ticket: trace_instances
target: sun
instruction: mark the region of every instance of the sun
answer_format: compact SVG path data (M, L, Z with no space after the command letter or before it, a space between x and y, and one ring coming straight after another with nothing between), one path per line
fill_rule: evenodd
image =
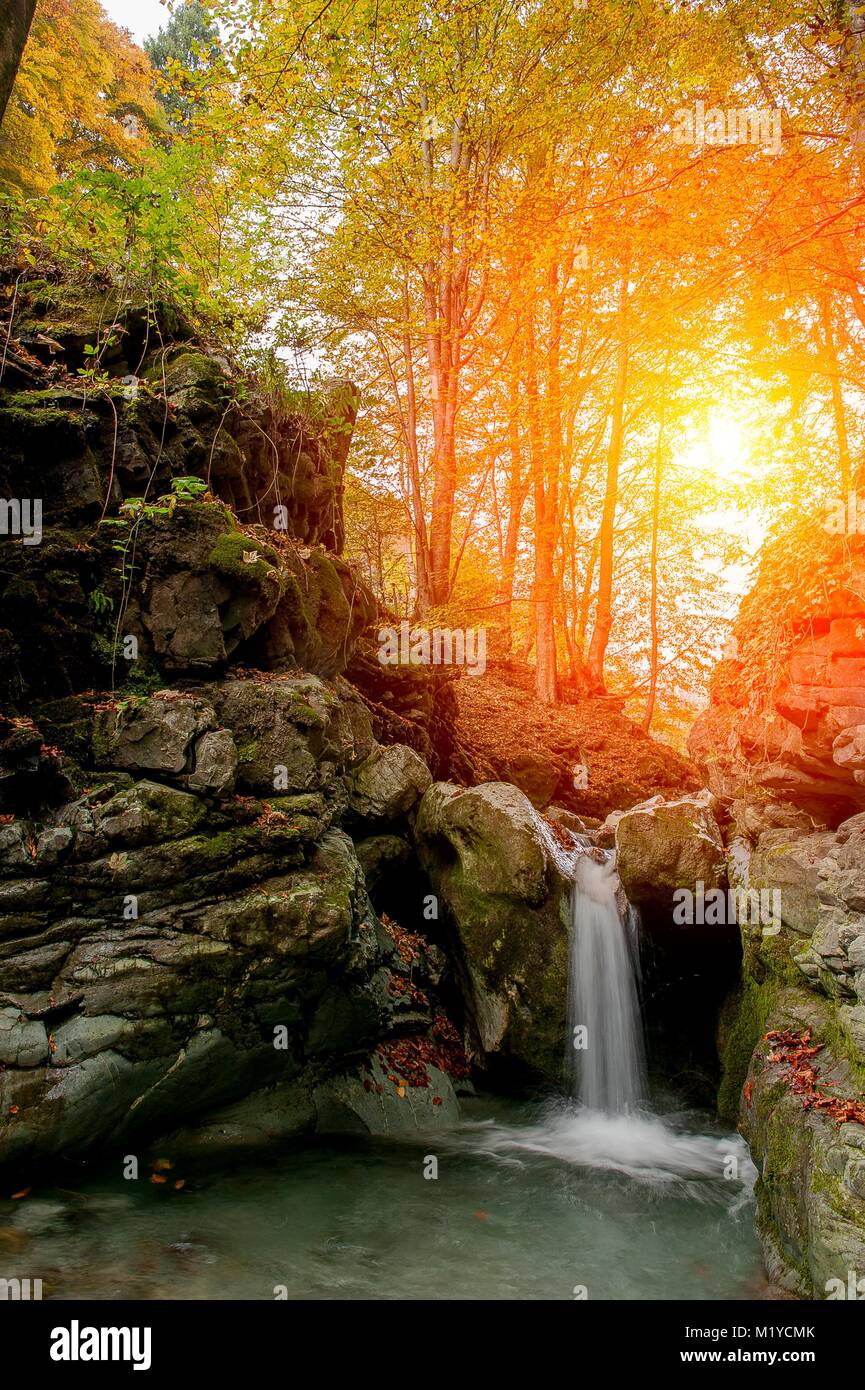
M717 409L706 412L705 422L696 437L692 437L676 456L676 463L686 469L699 473L708 474L732 482L753 476L757 466L753 453L747 424L731 409Z

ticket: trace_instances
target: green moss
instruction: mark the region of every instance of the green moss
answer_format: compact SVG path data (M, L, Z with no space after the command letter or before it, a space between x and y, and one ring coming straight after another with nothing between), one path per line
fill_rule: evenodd
M208 562L217 572L225 577L247 584L262 586L266 582L273 583L278 581L278 556L274 550L238 531L231 531L219 537L208 557ZM254 554L258 557L252 562L244 559L244 555Z
M258 743L256 739L248 739L238 743L238 763L245 764L253 763L256 759L257 755Z
M837 1005L833 1005L823 1031L823 1037L829 1048L835 1055L844 1059L849 1069L854 1084L859 1092L865 1095L865 1061L853 1038L845 1027L840 1015Z
M301 727L314 728L323 728L326 721L312 706L300 699L293 699L291 703L290 717L292 721Z
M766 1030L767 1021L777 999L778 986L769 980L759 983L747 979L724 1003L719 1022L719 1049L722 1073L718 1094L718 1113L725 1121L735 1123L738 1116L741 1092L747 1075L754 1050Z
M28 405L14 406L5 405L0 410L0 436L10 437L48 433L81 436L83 432L83 425L80 413L63 409L56 406L41 405L35 406Z

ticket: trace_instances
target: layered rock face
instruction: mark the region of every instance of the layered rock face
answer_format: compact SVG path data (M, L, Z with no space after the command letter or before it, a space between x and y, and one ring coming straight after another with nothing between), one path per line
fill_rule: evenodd
M439 1008L429 990L443 968L429 944L417 939L409 965L371 907L361 866L342 820L367 837L410 812L431 777L415 753L375 744L366 710L347 686L337 690L311 675L235 679L195 693L171 689L122 710L114 700L92 709L88 784L74 800L32 816L6 817L0 831L2 930L0 953L0 1153L5 1164L78 1153L191 1121L263 1088L277 1086L280 1099L260 1097L264 1111L278 1110L283 1133L335 1124L335 1113L348 1122L351 1096L368 1106L358 1067L371 1085L386 1039L429 1035ZM438 1074L427 1098L454 1105L450 1081ZM377 1097L399 1083L376 1077ZM376 794L384 771L388 795Z
M748 888L767 894L778 919L742 922L745 957L741 986L725 1007L719 1032L724 1071L719 1108L726 1117L737 1118L761 1173L758 1189L759 1226L770 1274L804 1297L828 1297L837 1278L844 1286L849 1271L865 1267L865 876L865 819L859 814L836 830L801 836L789 830L763 832L749 858Z
M375 615L374 600L340 556L343 538L342 477L356 406L354 389L339 382L318 398L276 401L241 389L226 361L189 340L189 330L168 313L158 316L91 290L24 280L0 397L0 496L20 502L31 525L34 505L41 516L40 536L15 542L15 563L0 574L0 705L28 714L43 700L145 677L219 673L229 661L332 675L344 670L358 635ZM103 345L94 379L76 377L87 343Z
M854 537L844 549L844 566L826 567L822 596L808 601L777 640L783 663L772 674L770 707L759 715L747 712L743 663L726 660L715 673L710 708L696 723L689 746L723 808L731 880L754 907L738 917L745 952L741 983L724 1008L719 1034L724 1075L719 1104L724 1117L738 1120L758 1166L758 1223L769 1270L774 1278L804 1297L837 1297L852 1271L865 1271L865 827L862 762L865 715L865 611L861 541ZM746 641L763 602L760 582L744 606L739 631Z
M391 737L385 749L375 737L368 703L340 676L377 607L342 557L342 475L356 403L345 384L295 408L237 388L227 363L200 348L169 314L142 311L59 285L23 281L0 397L1 489L8 497L41 501L41 533L4 538L0 738L0 1165L24 1170L40 1160L84 1154L194 1124L206 1144L245 1143L316 1129L388 1130L453 1121L457 1110L451 1078L466 1072L459 1031L446 1016L438 986L449 965L432 940L377 915L368 894L383 864L414 862L410 826L432 775L420 754ZM75 378L92 342L103 345L98 377ZM421 881L407 912L421 923Z
M830 593L810 602L796 615L793 638L782 648L781 665L771 672L771 700L768 709L756 714L747 709L744 661L729 659L719 665L711 682L709 707L695 723L689 742L690 755L705 770L711 790L729 800L766 805L770 816L778 804L792 803L818 821L832 825L865 807L865 559L860 538L851 537L846 563ZM749 614L760 602L760 583L743 607L742 627L747 636Z

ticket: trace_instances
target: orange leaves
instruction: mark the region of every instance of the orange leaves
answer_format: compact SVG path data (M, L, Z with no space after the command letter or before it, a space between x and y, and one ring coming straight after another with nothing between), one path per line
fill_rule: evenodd
M21 1200L30 1195L32 1188L28 1186L11 1195L11 1200Z
M431 1084L428 1069L431 1065L457 1078L469 1075L469 1068L460 1037L455 1027L444 1014L438 1014L433 1021L432 1038L419 1035L393 1040L379 1045L377 1052L386 1070L390 1072L389 1079L398 1086L404 1084L418 1088L426 1088Z
M823 1049L823 1045L811 1045L811 1030L800 1034L792 1030L771 1030L762 1039L775 1045L767 1059L769 1063L785 1068L784 1080L794 1094L800 1097L802 1109L823 1112L840 1124L850 1122L865 1125L865 1100L828 1095L819 1088L820 1070L811 1060Z
M749 1080L745 1083L744 1094L746 1105L750 1108L752 1102L753 1086L753 1082Z

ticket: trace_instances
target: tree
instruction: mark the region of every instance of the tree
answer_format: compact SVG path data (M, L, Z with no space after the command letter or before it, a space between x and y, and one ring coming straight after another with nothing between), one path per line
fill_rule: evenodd
M2 121L19 67L36 7L36 0L7 0L6 17L0 31L0 123Z
M157 36L145 39L144 48L153 66L166 78L159 90L159 98L173 123L180 125L189 124L196 106L195 79L201 78L218 53L219 34L199 0L188 0L174 12L167 25L159 30Z

